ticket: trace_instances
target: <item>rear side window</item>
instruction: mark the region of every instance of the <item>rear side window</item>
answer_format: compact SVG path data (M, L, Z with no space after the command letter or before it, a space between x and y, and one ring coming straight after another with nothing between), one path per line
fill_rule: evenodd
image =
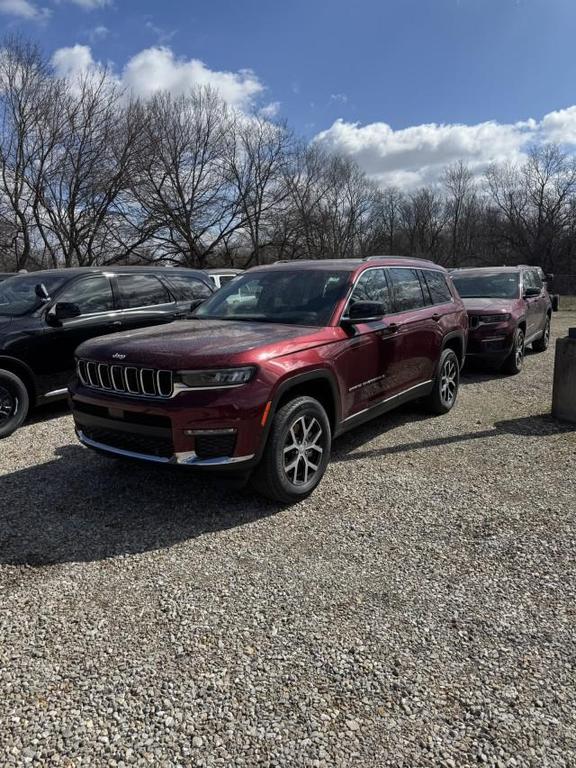
M213 293L205 283L195 277L177 274L171 275L167 278L169 283L179 301L190 301L207 298Z
M125 308L137 308L171 303L172 299L167 290L158 278L152 275L118 275L117 279Z
M350 299L349 305L361 301L370 301L382 303L385 307L385 313L388 314L392 311L392 304L389 284L384 269L368 269L359 277Z
M92 314L114 310L114 304L112 291L110 281L106 276L95 276L82 279L75 282L70 286L66 288L57 297L57 302L67 302L72 303L78 306L82 315Z
M527 287L537 288L541 290L543 287L543 283L539 273L535 270L531 270L524 272L524 286Z
M452 302L453 298L447 283L445 275L442 272L429 270L423 270L422 272L429 290L433 305Z
M425 302L420 279L416 270L407 268L389 268L389 276L393 287L394 307L396 312L402 312L421 308L425 306Z

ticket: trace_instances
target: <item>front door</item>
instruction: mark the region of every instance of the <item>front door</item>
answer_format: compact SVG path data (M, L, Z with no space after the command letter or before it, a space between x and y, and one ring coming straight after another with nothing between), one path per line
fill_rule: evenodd
M372 322L357 324L346 343L343 353L343 367L345 382L343 417L348 418L371 408L394 393L394 382L389 373L394 368L397 351L397 342L395 330L389 327L386 319ZM370 268L361 274L352 292L347 309L356 301L376 301L383 304L387 312L391 309L390 291L385 268Z
M75 351L81 343L95 337L121 330L120 314L116 309L110 279L104 275L93 275L77 279L61 291L56 298L57 303L64 302L76 305L81 313L78 317L61 320L58 326L52 325L47 319L48 311L44 317L45 329L42 342L45 351L44 362L44 369L39 376L41 390L40 394L44 395L66 388L73 374Z

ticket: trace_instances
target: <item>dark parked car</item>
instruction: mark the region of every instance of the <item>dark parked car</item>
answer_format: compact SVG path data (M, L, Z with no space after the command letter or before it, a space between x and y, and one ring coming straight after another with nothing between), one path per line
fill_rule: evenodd
M551 325L552 303L539 268L520 266L453 270L451 274L455 285L465 304L469 317L469 335L467 356L485 361L500 367L508 374L518 374L523 366L525 347L531 343L534 351L545 351L549 344Z
M7 279L14 276L14 273L4 273L0 272L0 282L2 282Z
M123 330L130 331L146 326L167 323L190 314L192 308L212 294L214 288L204 273L185 269L126 268L94 268L53 270L13 276L0 284L0 437L7 436L23 423L30 407L66 396L68 382L74 371L74 353L77 346L91 337Z
M78 377L71 386L71 399L78 437L83 444L106 454L156 462L251 472L255 487L269 497L283 501L299 500L313 491L326 470L334 436L414 398L423 398L432 413L447 413L455 403L466 346L467 315L446 271L430 262L390 258L364 260L285 263L250 270L227 285L199 307L192 321L174 324L168 329L153 329L87 342L78 351Z

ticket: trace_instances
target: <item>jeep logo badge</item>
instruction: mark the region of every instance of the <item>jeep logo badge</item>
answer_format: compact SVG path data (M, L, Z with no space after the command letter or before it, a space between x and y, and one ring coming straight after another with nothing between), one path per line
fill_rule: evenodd
M127 357L125 356L127 355L119 353L115 353L112 355L113 359L123 360Z

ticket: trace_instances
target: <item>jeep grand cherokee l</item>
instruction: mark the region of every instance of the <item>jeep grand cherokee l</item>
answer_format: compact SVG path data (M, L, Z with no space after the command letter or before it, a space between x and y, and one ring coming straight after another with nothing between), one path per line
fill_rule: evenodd
M467 356L497 365L507 374L518 374L523 366L525 347L530 344L535 351L545 351L549 345L551 325L552 303L539 269L524 266L452 270L451 274L455 285L465 304L469 317L469 335Z
M334 437L359 424L414 398L424 398L431 412L447 413L456 402L460 367L466 351L467 313L446 271L430 262L385 257L369 260L292 262L252 269L225 286L199 307L192 320L160 329L151 329L89 341L78 349L78 375L71 387L71 400L78 438L85 445L105 454L164 463L251 472L254 487L267 496L287 503L312 493L326 470Z
M12 276L0 284L0 438L7 436L23 423L31 406L67 397L67 384L74 372L74 355L76 347L87 339L109 333L165 323L190 314L192 308L214 291L211 281L203 272L185 269L111 267L97 268L59 269Z

